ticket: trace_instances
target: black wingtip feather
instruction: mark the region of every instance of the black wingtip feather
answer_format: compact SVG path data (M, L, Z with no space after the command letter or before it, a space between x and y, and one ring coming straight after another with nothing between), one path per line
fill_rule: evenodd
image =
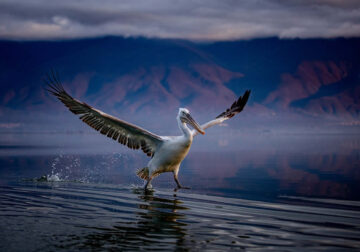
M43 78L43 82L44 82L46 86L45 90L58 97L62 95L61 94L65 92L65 90L62 85L60 80L59 75L57 71L53 69L51 69L50 72L47 73L45 78Z
M247 103L248 100L251 92L250 90L246 90L244 94L238 98L238 100L233 103L230 108L229 108L224 112L217 116L216 118L225 117L230 118L239 113L242 111Z

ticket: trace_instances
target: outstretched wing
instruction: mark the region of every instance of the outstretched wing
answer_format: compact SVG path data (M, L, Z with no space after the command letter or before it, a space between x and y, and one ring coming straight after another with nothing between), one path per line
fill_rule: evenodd
M229 119L241 112L244 108L248 100L250 94L250 90L247 90L244 94L244 95L239 97L238 100L233 103L230 108L229 108L225 111L216 117L215 119L208 122L202 125L201 126L203 130L215 125L220 124L224 121ZM197 131L193 130L193 136L195 136L199 133Z
M121 120L96 109L85 103L77 100L70 96L64 89L56 73L52 72L45 81L48 86L47 91L57 97L70 111L79 116L81 120L96 130L110 138L132 149L137 149L141 148L143 152L152 157L156 151L158 147L163 141L161 137L137 126Z

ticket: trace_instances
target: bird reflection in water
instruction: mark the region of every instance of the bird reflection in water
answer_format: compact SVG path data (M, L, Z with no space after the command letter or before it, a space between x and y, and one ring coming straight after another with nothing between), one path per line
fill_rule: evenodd
M182 206L183 202L177 199L176 196L168 198L162 198L154 195L154 191L145 191L142 189L134 189L133 193L138 195L139 203L137 206L138 210L134 215L132 214L128 217L135 216L136 221L122 221L114 223L114 226L110 228L95 228L97 232L76 238L72 237L72 240L83 240L78 246L83 249L109 248L124 249L162 249L166 250L183 249L187 248L186 243L187 228L185 211L189 210L189 208Z

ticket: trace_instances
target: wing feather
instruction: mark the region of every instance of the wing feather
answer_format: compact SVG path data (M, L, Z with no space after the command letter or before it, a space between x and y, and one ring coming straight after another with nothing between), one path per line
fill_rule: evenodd
M242 111L247 103L248 100L250 95L250 90L247 90L244 94L244 95L239 97L231 106L215 118L215 119L208 122L202 125L201 126L203 130L218 124L221 124L222 122L231 118ZM197 135L198 133L197 131L193 130L193 136Z
M94 108L87 104L71 97L64 89L59 79L58 74L53 71L47 77L45 81L48 87L46 90L56 97L73 113L80 116L80 119L91 127L110 138L132 149L140 149L147 155L152 157L156 151L158 147L163 141L161 137L137 126L114 117Z

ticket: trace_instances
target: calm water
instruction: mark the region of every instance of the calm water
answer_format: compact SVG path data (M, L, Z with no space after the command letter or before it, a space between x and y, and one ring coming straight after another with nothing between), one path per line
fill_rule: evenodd
M174 183L171 174L163 174L153 181L154 190L147 193L140 189L142 183L135 175L135 170L147 163L147 158L139 152L112 153L108 151L91 150L81 151L77 148L2 144L0 151L0 251L109 250L113 249L136 250L194 250L205 249L222 251L229 249L288 251L320 250L347 251L358 251L360 247L360 138L351 136L306 139L300 138L266 144L254 141L251 145L205 152L195 147L183 163L180 173L180 181L193 189L173 193Z

